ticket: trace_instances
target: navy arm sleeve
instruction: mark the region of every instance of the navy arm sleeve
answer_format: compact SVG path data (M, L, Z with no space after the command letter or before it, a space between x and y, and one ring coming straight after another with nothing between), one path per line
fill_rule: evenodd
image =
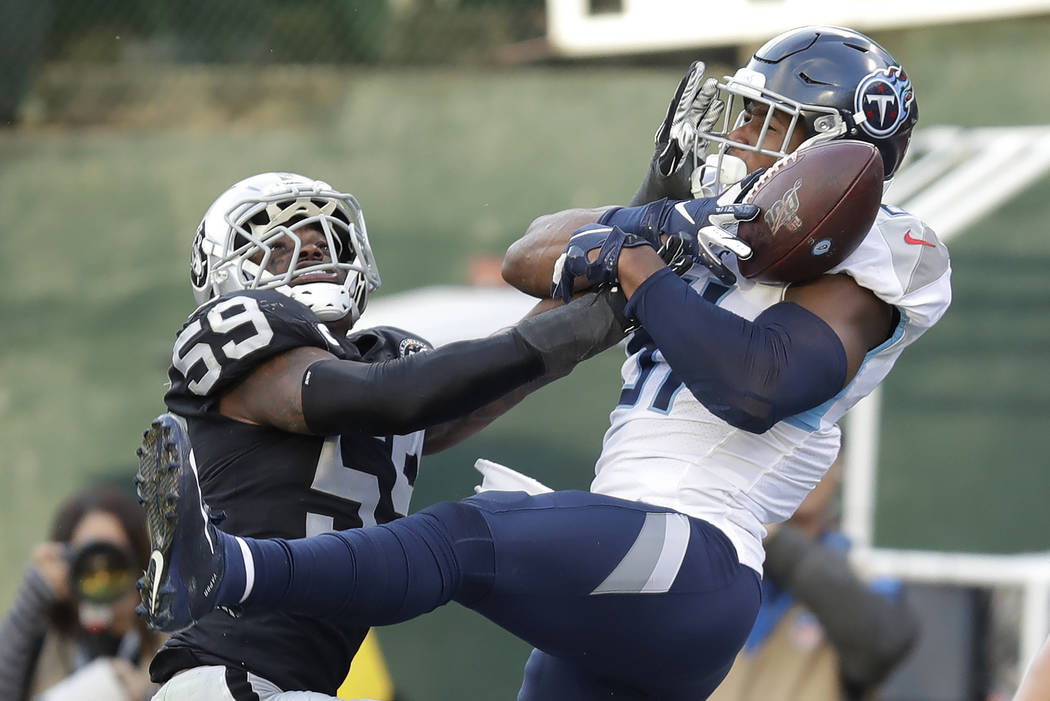
M625 312L637 318L671 367L692 393L710 411L734 427L761 434L778 421L817 406L836 395L845 384L847 361L842 342L826 322L799 305L785 301L768 308L751 322L707 301L668 268L651 275L634 293Z

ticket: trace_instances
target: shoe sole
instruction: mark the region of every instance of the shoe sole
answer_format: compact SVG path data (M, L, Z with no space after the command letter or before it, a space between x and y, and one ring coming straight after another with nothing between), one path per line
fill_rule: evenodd
M135 481L139 501L145 510L148 533L152 550L149 563L140 588L140 594L147 621L152 625L162 624L159 614L171 587L165 587L165 568L170 559L170 551L173 544L176 526L176 513L179 494L179 476L183 458L179 446L184 430L179 419L170 415L163 415L152 422L143 435L143 441L138 450L139 466Z

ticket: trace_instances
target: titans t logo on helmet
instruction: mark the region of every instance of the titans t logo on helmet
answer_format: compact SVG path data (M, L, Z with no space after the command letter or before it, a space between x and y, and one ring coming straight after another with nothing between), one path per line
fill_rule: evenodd
M907 119L914 97L910 79L898 65L871 72L860 81L857 88L855 102L856 112L865 114L865 121L860 123L860 127L871 136L879 138L892 135Z

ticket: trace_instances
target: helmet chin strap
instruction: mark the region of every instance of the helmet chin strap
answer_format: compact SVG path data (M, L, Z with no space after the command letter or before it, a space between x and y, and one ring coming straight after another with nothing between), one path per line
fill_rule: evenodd
M350 314L351 325L358 320L360 313L349 292L345 285L328 282L316 282L295 286L283 286L276 289L310 308L322 322L331 322L343 320Z
M747 174L747 167L744 161L737 157L722 153L715 153L707 156L703 165L695 169L691 176L691 190L694 198L717 196L728 187L742 180Z

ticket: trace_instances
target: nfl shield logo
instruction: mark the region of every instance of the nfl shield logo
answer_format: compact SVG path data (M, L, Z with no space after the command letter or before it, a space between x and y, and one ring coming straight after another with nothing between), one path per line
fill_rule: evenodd
M861 129L874 138L884 138L894 134L908 116L914 100L914 95L910 80L900 67L892 66L886 69L880 69L868 74L858 85L855 95L855 108L857 113L863 113L865 119L860 124Z

